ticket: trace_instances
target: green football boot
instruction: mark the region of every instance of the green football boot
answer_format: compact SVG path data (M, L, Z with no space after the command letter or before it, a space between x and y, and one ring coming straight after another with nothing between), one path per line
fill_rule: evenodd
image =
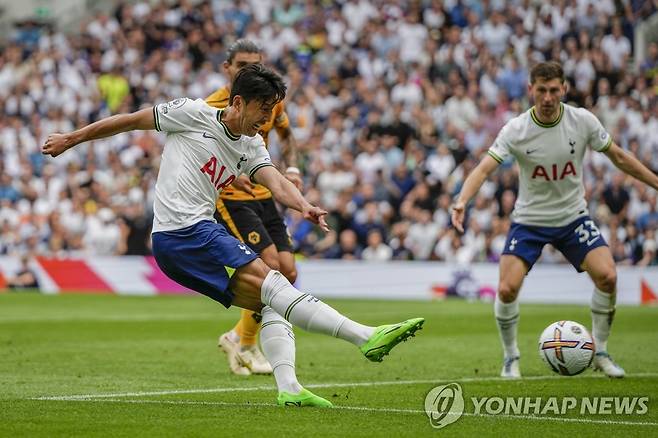
M424 318L413 318L400 323L387 325L378 326L375 330L374 334L369 338L367 342L360 347L361 352L371 361L376 362L381 362L384 356L388 355L391 349L401 342L414 335L416 331L420 330L425 320Z
M293 394L286 392L279 393L277 400L278 405L282 406L299 407L333 407L333 404L327 400L314 394L303 388L299 394Z

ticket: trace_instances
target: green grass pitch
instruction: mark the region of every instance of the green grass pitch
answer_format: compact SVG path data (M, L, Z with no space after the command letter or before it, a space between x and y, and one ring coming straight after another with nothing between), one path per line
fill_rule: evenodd
M425 327L412 340L397 347L382 363L369 363L354 347L342 341L297 330L297 369L301 383L335 403L336 409L293 409L274 406L276 393L272 376L235 377L229 373L224 355L215 347L218 335L232 326L239 314L234 308L228 311L204 297L147 297L16 294L0 294L0 436L126 436L319 436L476 436L658 436L658 308L619 307L609 350L630 376L621 380L610 380L589 370L577 377L557 377L539 360L536 341L543 328L557 319L572 319L590 326L589 310L584 306L522 305L520 329L523 381L502 381L496 378L501 366L501 354L491 304L450 300L438 302L330 301L340 311L361 322L376 325L418 316L426 317ZM564 416L465 416L440 431L432 428L423 410L425 396L434 386L450 382L461 383L468 413L474 410L470 397L582 397L615 396L649 397L648 412L643 415L581 415L577 412Z

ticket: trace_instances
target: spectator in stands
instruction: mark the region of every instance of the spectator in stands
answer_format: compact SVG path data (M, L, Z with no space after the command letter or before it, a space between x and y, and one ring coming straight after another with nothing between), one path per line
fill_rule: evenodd
M646 78L650 79L658 76L658 42L651 42L648 47L646 56L644 60L640 66L640 71Z
M0 176L0 200L5 199L13 203L17 201L21 198L21 194L16 187L16 183L8 173L3 172Z
M623 35L620 20L614 20L612 26L612 33L603 37L601 41L601 48L608 57L612 68L617 71L622 69L626 64L631 53L631 45L629 40Z
M22 256L20 261L21 265L19 269L14 276L7 279L7 284L10 290L39 290L39 283L36 275L29 265L29 256Z
M630 198L628 192L623 186L625 175L618 171L612 178L612 180L603 193L603 196L605 203L608 207L613 215L620 215L622 218L626 216L625 211L627 208Z
M121 231L116 219L115 213L110 208L101 208L97 214L91 214L87 216L85 227L86 230L83 239L85 247L89 249L90 253L98 255L117 255L125 252L125 248L120 248L121 238Z
M392 248L394 259L435 257L417 245L417 233L427 227L436 241L446 236L441 199L450 199L505 122L525 108L526 70L539 61L554 57L564 63L573 90L568 98L592 110L621 144L658 170L658 74L658 44L649 40L645 57L632 60L633 30L656 9L655 2L568 1L538 6L531 2L488 2L442 1L408 2L357 0L327 3L274 0L266 2L249 1L158 4L143 1L121 5L111 14L96 14L83 23L81 35L69 36L55 29L33 27L2 45L0 62L0 253L15 254L22 248L35 247L49 255L147 253L148 232L139 224L148 223L162 144L160 133L124 134L72 152L51 163L37 151L47 132L67 131L116 112L137 110L146 102L164 102L176 96L204 97L227 82L221 71L226 46L241 35L262 43L269 61L288 78L290 126L300 138L300 162L304 163L305 185L330 211L335 232L322 237L290 217L291 230L299 252L317 258L339 244L344 230L366 238L359 221L375 206L383 242ZM618 256L628 255L634 263L642 259L645 229L653 214L642 188L616 179L592 154L584 162L595 171L584 174L593 206L605 204L612 214L608 223L610 235L619 235ZM513 163L506 163L492 183L489 205L494 218L489 227L484 226L479 205L472 210L481 230L473 231L476 242L485 241L485 250L477 252L473 260L496 259L500 228L507 226L517 192ZM106 228L98 213L108 208L120 229ZM274 139L271 148L274 161L280 161L280 144ZM421 210L429 212L429 221L423 221ZM37 229L37 243L28 235ZM135 195L145 208L134 206Z
M361 259L362 248L358 243L357 234L351 229L344 229L339 235L338 242L325 253L326 258L349 260Z
M145 211L143 199L136 199L126 206L123 214L120 219L119 223L121 235L121 242L119 245L119 253L127 255L146 255L150 254L150 243L151 225L152 221Z
M379 229L372 229L368 232L367 241L367 245L362 253L362 259L370 261L387 261L392 259L393 255L393 250L383 241L383 237Z
M510 58L509 66L502 70L499 77L497 78L500 86L506 93L510 99L521 99L525 94L527 86L527 70L522 67L515 56Z
M655 194L652 193L647 196L648 204L648 211L647 211L639 216L636 226L640 232L644 232L650 230L658 230L658 217L657 200Z
M109 72L100 76L98 80L98 88L101 96L105 101L110 111L114 114L120 108L125 98L129 95L130 91L128 82L125 77L122 76L121 71L120 60L114 60L115 63Z
M655 239L655 235L653 232L649 232L642 246L642 258L636 264L641 267L658 265L658 260L656 256L657 252L657 244Z

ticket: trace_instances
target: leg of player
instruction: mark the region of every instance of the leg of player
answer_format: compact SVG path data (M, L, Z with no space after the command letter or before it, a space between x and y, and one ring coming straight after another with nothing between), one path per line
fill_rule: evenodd
M291 325L270 307L266 306L263 310L264 323L261 329L261 344L266 356L272 358L274 371L279 391L278 404L283 405L297 406L306 404L324 406L327 402L330 407L331 403L315 395L301 387L296 377L294 364L295 352L294 334ZM279 270L288 280L291 284L296 281L297 273L293 254L288 251L278 251ZM291 358L293 359L293 363L288 362ZM272 265L268 264L271 268L275 269Z
M517 343L517 331L520 312L518 301L518 294L528 270L527 264L520 258L513 255L501 255L498 292L495 302L494 311L504 351L504 361L500 377L517 378L521 377L519 365L520 355Z
M298 381L295 370L295 340L291 324L283 318L269 306L265 306L262 310L263 320L261 331L261 345L266 356L272 366L279 393L277 399L277 403L283 406L310 407L331 407L332 403L325 399L316 395L302 387Z
M625 371L613 361L607 351L607 342L615 313L616 291L617 276L615 264L611 252L607 246L600 246L587 253L582 267L590 276L595 285L591 302L592 324L592 335L594 340L596 351L593 363L594 369L603 371L607 376L620 378L625 376Z
M424 318L417 318L395 324L371 327L360 324L349 319L318 299L308 294L304 294L292 286L288 280L279 272L268 268L262 260L257 259L238 269L232 278L230 286L235 295L233 305L258 311L266 305L274 311L265 310L261 338L265 354L273 367L280 393L279 404L302 406L306 405L326 406L325 402L305 390L295 395L285 388L294 389L296 380L294 373L294 338L285 332L285 320L310 332L327 334L350 342L359 347L362 353L371 361L381 361L394 346L411 336L423 326ZM284 367L282 372L276 371L280 367Z
M257 337L261 322L262 316L260 313L249 310L242 310L241 317L236 326L233 330L220 336L220 345L227 354L232 371L237 374L242 374L242 369L247 369L250 374L271 374L273 371L271 365L263 355L257 345ZM272 269L279 270L279 264L278 253L274 244L271 244L260 251L260 257L266 265ZM232 363L237 363L240 368L234 368ZM234 340L237 336L238 340L231 344L229 340Z
M289 251L279 251L278 254L279 266L279 270L288 280L292 284L294 284L297 278L297 271L295 263L294 254Z
M366 326L351 320L317 298L299 291L279 272L268 268L259 258L236 270L229 287L235 292L233 305L257 311L267 304L292 324L310 332L330 335L348 341L359 347L366 357L372 361L381 361L396 344L412 335L424 324L424 318L417 318L397 324L375 327Z

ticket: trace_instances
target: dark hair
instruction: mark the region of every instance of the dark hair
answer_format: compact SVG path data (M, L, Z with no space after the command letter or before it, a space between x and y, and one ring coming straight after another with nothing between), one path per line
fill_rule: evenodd
M540 78L546 81L553 79L560 79L560 82L565 83L565 76L564 71L561 65L553 60L549 62L542 62L537 64L531 69L530 76L530 84L534 84L536 80Z
M229 100L229 105L233 104L234 96L240 95L247 104L254 99L268 103L275 103L281 101L285 98L287 88L281 77L275 72L261 64L250 64L240 69L236 75L231 86L231 92Z
M237 53L254 53L261 54L261 50L259 46L251 40L243 39L237 39L229 48L227 54L227 62L231 64L234 58Z

